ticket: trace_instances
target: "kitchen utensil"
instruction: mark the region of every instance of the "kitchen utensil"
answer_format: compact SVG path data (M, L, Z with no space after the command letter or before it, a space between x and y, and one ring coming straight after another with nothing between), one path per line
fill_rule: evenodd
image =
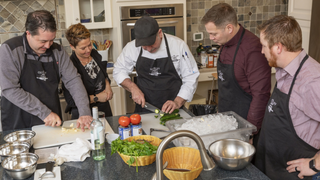
M218 166L226 170L239 170L245 168L250 162L255 152L255 150L254 146L249 143L236 139L222 139L214 142L210 145L208 150L213 159Z
M142 135L138 136L134 136L124 139L127 140L130 142L133 140L137 141L138 140L145 140L149 142L151 144L155 146L159 146L161 142L162 141L158 138L154 136L146 135ZM153 155L145 156L137 156L139 157L135 158L135 162L130 166L136 166L136 163L138 164L137 166L145 166L153 163L156 159L156 154L151 154ZM128 162L127 162L130 158L132 156L125 155L121 153L118 152L118 153L126 164L128 164Z
M0 155L3 156L9 156L18 154L22 153L26 153L29 152L30 144L26 142L15 142L11 143L7 143L0 146Z
M21 142L26 142L30 144L31 147L33 144L34 138L36 134L34 131L26 130L22 130L20 131L16 131L5 136L4 139L7 143L10 143L18 141Z
M151 104L147 102L145 102L145 107L144 108L154 113L155 113L156 110L159 110L159 114L166 114L158 108Z
M42 179L44 180L61 180L61 171L60 166L57 166L53 168L53 172L55 175L55 177L53 178L48 178L46 177ZM39 177L45 172L45 168L41 168L43 169L37 169L34 174L34 180L39 180Z
M69 132L63 132L61 127L54 127L42 125L32 126L32 130L36 132L37 134L34 139L34 146L33 144L34 149L36 149L54 146L70 143L74 142L77 138L85 139L90 140L90 131L89 129L85 129L85 133L80 130L76 132L73 131ZM114 133L114 132L107 121L105 121L105 133ZM77 124L76 123L77 120L67 120L69 121L65 121L65 122ZM52 138L53 133L54 134L54 138Z
M163 162L168 161L168 166L165 168L163 172L167 178L171 180L192 179L196 179L200 174L203 168L201 161L200 153L199 150L193 148L185 147L174 147L172 148L166 149L163 154Z
M5 159L1 164L2 166L5 170L12 178L17 179L25 179L29 177L35 172L37 164L38 156L38 155L31 153L21 153L21 154L10 156Z
M106 136L107 141L110 145L112 142L112 141L116 140L119 136L119 134L112 134L108 133Z
M166 136L171 133L169 132L167 132L153 131L151 135L150 131L151 133L150 128L153 128L159 130L169 131L168 127L164 126L160 124L160 117L156 118L154 113L150 113L146 114L142 114L141 116L142 128L146 134L158 137L162 137ZM192 116L187 113L187 112L182 109L179 109L179 113L182 118L189 118ZM212 142L211 140L210 144Z
M43 178L55 178L55 175L53 171L53 167L55 163L54 161L50 161L46 163L46 170L39 178L39 180L41 180Z
M174 171L183 172L188 172L192 170L189 169L183 169L179 168L181 169L177 168L165 168L165 169Z

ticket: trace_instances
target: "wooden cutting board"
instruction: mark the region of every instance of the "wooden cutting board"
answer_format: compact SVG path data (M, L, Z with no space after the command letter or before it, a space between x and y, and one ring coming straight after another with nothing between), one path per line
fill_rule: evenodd
M91 130L87 129L83 133L80 128L77 132L62 132L61 127L54 127L42 125L36 125L38 126L33 126L32 129L36 134L33 145L34 149L46 148L47 147L56 146L70 143L74 142L77 138L88 139L89 141L90 137L90 131ZM114 133L114 132L107 121L105 121L105 133ZM70 120L64 122L68 124L74 123L74 126L76 126L76 121L78 120Z
M154 131L150 134L150 128L160 129L162 130L169 131L169 129L167 127L160 124L160 116L157 118L155 118L156 113L151 113L149 114L145 114L141 115L141 117L142 127L146 134L148 135L152 135L160 138L161 137L167 136L170 133L166 132L162 132ZM185 118L189 118L191 117L188 113L181 109L179 109L179 113L181 117Z

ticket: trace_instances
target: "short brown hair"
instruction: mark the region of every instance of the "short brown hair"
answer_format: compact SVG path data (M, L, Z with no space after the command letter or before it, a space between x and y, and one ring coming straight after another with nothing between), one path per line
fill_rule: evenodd
M287 51L292 52L296 52L302 50L302 34L301 29L298 23L293 17L284 15L278 15L266 21L262 24L258 26L258 30L265 35L265 39L268 43L269 47L270 48L277 43L281 43L284 47L285 46Z
M91 35L89 31L85 26L80 23L72 25L71 25L66 32L66 37L69 42L72 46L76 47L81 40L85 39L90 38L90 34Z
M203 17L201 21L204 24L206 24L210 22L214 23L216 27L221 28L224 26L228 25L226 24L231 24L235 26L238 24L237 19L237 15L233 7L226 3L220 3L216 5L215 5L208 10L208 11Z
M44 31L55 32L56 32L57 28L56 27L56 23L55 19L52 14L48 11L44 10L39 10L31 12L27 15L27 18L25 24L26 31L29 31L32 36L40 34L39 33L39 28L43 29Z

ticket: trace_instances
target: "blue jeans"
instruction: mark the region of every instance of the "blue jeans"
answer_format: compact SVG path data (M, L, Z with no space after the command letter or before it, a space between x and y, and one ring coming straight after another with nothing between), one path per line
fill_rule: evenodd
M313 176L312 180L320 180L320 172L319 172Z

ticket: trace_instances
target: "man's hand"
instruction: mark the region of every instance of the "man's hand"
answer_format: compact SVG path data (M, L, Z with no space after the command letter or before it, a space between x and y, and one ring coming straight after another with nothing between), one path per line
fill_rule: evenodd
M316 174L313 170L309 168L309 163L312 158L300 158L302 159L298 159L290 161L287 162L287 165L289 165L286 169L287 171L291 173L292 172L300 171L298 175L299 178L302 179L305 177L303 176L312 176Z
M61 120L60 118L56 113L52 112L43 120L45 122L45 126L52 126L52 127L56 126L60 126L61 124Z
M166 113L172 113L175 109L179 109L182 105L183 106L186 101L187 100L185 100L182 98L178 96L177 96L174 101L170 100L166 101L163 105L162 107L162 111Z
M145 100L143 92L138 88L138 86L129 79L125 79L121 84L121 86L127 90L127 91L131 92L133 101L138 104L143 108L145 107Z
M90 129L90 125L93 119L92 116L80 116L78 120L77 121L77 128L81 127L81 128L83 132L85 131L85 127L89 127L87 128Z

